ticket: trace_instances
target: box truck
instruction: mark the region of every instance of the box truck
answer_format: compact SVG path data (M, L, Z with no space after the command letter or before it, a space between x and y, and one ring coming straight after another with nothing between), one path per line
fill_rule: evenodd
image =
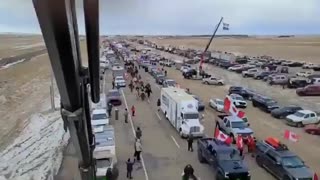
M200 116L198 110L198 101L193 98L192 95L187 94L184 89L173 87L166 88L161 88L161 109L165 116L171 124L179 133L181 137L188 137L191 133L195 137L202 137L204 129L200 122Z

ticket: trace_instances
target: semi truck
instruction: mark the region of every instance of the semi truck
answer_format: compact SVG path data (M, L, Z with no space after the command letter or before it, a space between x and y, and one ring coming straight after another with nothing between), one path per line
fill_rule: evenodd
M184 89L173 87L166 88L161 88L161 109L165 116L171 124L179 133L182 138L188 137L191 133L193 137L202 137L203 135L204 128L200 121L200 116L198 110L198 100L194 99L192 95L186 93Z

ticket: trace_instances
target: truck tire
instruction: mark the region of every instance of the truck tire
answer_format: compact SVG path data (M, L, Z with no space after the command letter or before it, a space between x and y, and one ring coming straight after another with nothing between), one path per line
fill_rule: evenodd
M257 107L256 103L253 101L252 102L253 107Z
M200 163L206 163L206 161L202 155L202 151L200 150L199 149L197 155L198 153L198 159Z
M218 82L218 86L219 84L220 86L224 84L222 82Z
M224 180L224 176L219 172L216 172L216 178L214 179L219 180Z
M298 122L300 123L297 123L297 127L299 128L303 127L303 126L302 122Z
M179 130L179 134L182 139L184 138L181 127Z

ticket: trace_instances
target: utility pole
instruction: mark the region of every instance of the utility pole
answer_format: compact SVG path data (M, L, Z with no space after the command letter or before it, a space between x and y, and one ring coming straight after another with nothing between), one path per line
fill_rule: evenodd
M55 111L55 107L54 92L54 82L53 71L51 71L50 79L51 79L50 91L51 105L51 110L54 111Z

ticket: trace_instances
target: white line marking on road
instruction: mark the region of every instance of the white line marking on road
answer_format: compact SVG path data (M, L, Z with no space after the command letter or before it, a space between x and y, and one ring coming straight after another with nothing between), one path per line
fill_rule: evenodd
M171 136L172 139L178 148L180 148L180 146L177 142L173 136Z
M144 170L145 178L146 180L150 180L149 179L146 168L144 160L142 154L139 156L141 156L141 160L143 169ZM136 135L133 123L132 118L129 112L129 119L132 129L132 131L135 137L136 137ZM125 104L126 108L129 109L128 106L126 99L126 98L122 89L121 88L121 93L123 97Z
M159 120L161 120L161 118L158 112L156 112L156 114Z

